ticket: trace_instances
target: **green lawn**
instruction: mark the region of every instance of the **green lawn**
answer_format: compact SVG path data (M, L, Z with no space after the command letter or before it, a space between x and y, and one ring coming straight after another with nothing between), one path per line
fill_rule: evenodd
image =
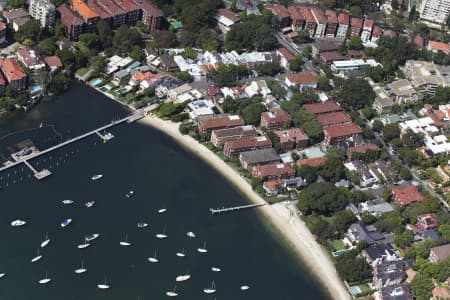
M78 76L83 76L87 73L89 69L87 68L81 68L77 70L76 73Z
M334 241L330 241L331 246L337 251L346 249L344 242L341 240L332 240Z

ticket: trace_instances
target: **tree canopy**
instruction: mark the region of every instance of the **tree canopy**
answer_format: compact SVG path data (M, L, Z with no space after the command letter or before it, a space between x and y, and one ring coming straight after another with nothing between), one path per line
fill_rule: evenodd
M342 82L338 92L336 96L339 103L350 110L357 110L363 108L367 106L371 106L375 98L375 94L368 82L362 78L350 78Z
M313 212L325 215L330 215L337 211L342 209L348 204L349 200L346 193L334 186L334 184L326 182L318 182L310 184L307 188L305 188L299 196L299 200L298 205L299 209L306 215L313 213Z
M351 282L359 281L370 278L372 276L370 267L366 261L362 258L357 256L357 251L349 251L351 252L344 253L338 256L336 260L336 268L340 276L345 280Z

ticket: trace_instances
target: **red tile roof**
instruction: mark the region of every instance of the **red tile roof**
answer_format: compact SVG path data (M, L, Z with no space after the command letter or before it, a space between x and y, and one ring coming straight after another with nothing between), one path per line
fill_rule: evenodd
M327 19L322 9L316 7L312 7L314 8L311 8L311 12L315 18L317 22L317 23L321 24L325 24L327 23Z
M360 28L362 27L362 19L358 18L356 18L352 17L351 20L351 27Z
M288 61L291 61L295 59L295 56L285 48L283 46L282 48L278 48L278 52Z
M410 186L402 187L396 187L392 189L393 197L394 195L394 200L400 204L400 205L405 206L410 204L414 202L422 202L424 199L423 195L418 191L416 186L412 185L408 185Z
M263 182L263 185L266 191L272 192L276 192L280 186L281 187L283 185L283 181L280 179L274 179Z
M72 0L72 6L81 16L87 20L90 19L95 18L100 16L90 8L84 1L85 0Z
M59 57L57 56L46 56L45 55L44 60L49 67L56 67L58 68L63 66L63 65Z
M274 14L280 18L286 18L290 16L289 12L285 6L278 4L265 4L266 8L272 11Z
M414 39L414 44L418 46L420 48L424 48L424 39L419 33Z
M327 51L325 52L321 52L320 54L320 58L321 58L323 62L328 63L339 60L345 60L346 58L346 57L342 55L337 51Z
M355 147L350 147L347 149L347 153L350 158L353 153L364 153L369 150L376 151L381 151L380 147L378 145L374 144L361 144L363 145L353 146Z
M225 147L229 149L234 149L251 148L268 147L272 146L272 143L270 139L266 136L260 136L256 137L251 137L238 140L230 141L225 142Z
M276 131L275 130L275 134L279 137L280 143L285 143L291 141L297 141L295 142L304 141L308 141L308 136L304 133L302 129L298 128L291 128L291 129Z
M290 14L291 19L296 20L304 20L304 16L300 13L299 9L293 5L289 5L288 8L288 10Z
M80 25L84 24L84 23L83 19L76 14L67 4L63 4L57 8L57 10L61 16L61 21L64 25L68 27L72 25Z
M134 3L130 0L116 0L115 2L119 4L125 11L129 12L137 10L139 10L139 7Z
M265 112L261 113L261 121L265 121L267 124L282 123L290 123L292 119L291 118L289 114L287 112L280 108L276 109L274 109L270 112Z
M236 16L237 15L230 10L225 8L223 9L218 9L218 15L220 15L227 18L235 23L239 21L239 18Z
M433 299L450 299L450 291L448 288L442 287L440 288L434 288L432 291Z
M324 132L326 136L328 136L332 138L349 136L357 134L362 134L363 132L359 126L354 123L350 123L350 124L335 126L324 128Z
M244 120L238 116L231 116L227 114L212 116L204 117L200 117L198 121L199 125L199 127L201 127L207 130L216 128L227 127L241 126L245 124Z
M383 36L391 37L393 38L397 36L397 33L394 31L390 29L385 29L383 32Z
M373 29L372 35L372 39L374 37L381 37L382 33L382 28L380 26L376 25L375 25Z
M343 124L352 122L352 119L344 112L340 111L338 112L334 112L323 114L317 116L317 120L322 126L326 127L335 124Z
M261 178L270 177L280 177L286 174L291 174L289 175L295 174L295 170L294 169L290 164L280 163L272 163L274 164L258 165L254 167L253 166L252 174L253 176Z
M332 100L329 100L322 103L318 103L308 104L303 105L304 109L311 113L316 115L326 113L340 111L342 111L342 109L336 102Z
M434 256L436 256L438 262L445 260L446 258L450 256L450 244L447 244L431 248L431 250L429 251L433 252Z
M315 20L313 16L309 7L300 7L300 12L303 16L306 21L306 22L311 23L315 23Z
M364 27L367 27L372 28L374 25L374 21L369 19L366 19L364 22Z
M15 58L2 58L4 59L0 59L0 67L8 82L19 80L20 80L27 76L27 74L23 71L21 67Z
M302 159L297 161L297 165L300 166L307 165L311 167L318 167L326 163L326 158L322 157L318 157L316 158L312 158Z
M450 44L437 41L431 41L430 39L428 46L429 49L432 50L441 51L445 53L448 53L449 51L449 45Z
M307 72L303 73L287 74L287 79L294 84L317 84L318 82L318 77L316 73L312 72Z
M14 9L6 11L3 12L4 17L10 22L15 19L29 16L29 15L28 11L23 8L17 8L19 9Z
M325 12L325 14L327 18L327 23L338 23L338 19L336 11L329 9L328 8Z
M135 4L139 6L142 10L148 14L149 14L156 18L159 17L163 17L164 15L162 11L156 6L154 4L147 0L134 0Z
M6 24L4 22L0 22L0 31L2 31L6 29Z
M349 25L350 19L349 15L346 13L339 13L338 18L339 25L340 24Z

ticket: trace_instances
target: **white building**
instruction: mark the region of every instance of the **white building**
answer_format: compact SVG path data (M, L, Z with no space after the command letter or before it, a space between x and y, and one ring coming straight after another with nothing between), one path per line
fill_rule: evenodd
M51 0L30 0L29 10L29 14L35 19L39 20L41 24L42 27L53 27L55 23L56 10L54 5L49 1Z
M427 22L442 25L446 24L449 15L450 9L450 0L423 0L420 6L419 13L420 11L420 19Z
M366 43L371 39L373 27L374 23L373 20L366 19L363 24L363 30L361 34L361 39L363 43Z
M213 110L214 104L212 101L208 100L199 100L188 103L188 107L190 110L189 115L192 120L197 121L198 117L205 116L210 116L214 115L214 111Z
M369 59L365 60L361 59L354 59L352 60L334 61L331 65L332 72L339 73L346 71L362 69L373 67L377 66L379 64L373 59Z

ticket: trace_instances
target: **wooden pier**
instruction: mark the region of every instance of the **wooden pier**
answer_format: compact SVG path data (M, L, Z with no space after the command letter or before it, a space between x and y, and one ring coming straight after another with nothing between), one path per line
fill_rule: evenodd
M225 208L225 207L217 209L210 208L210 211L212 215L224 213L246 209L258 207L268 205L268 203L260 203L258 204L254 204L239 206Z
M37 179L42 179L52 174L49 170L45 169L38 171L35 169L33 167L28 161L73 143L88 137L94 134L98 135L104 140L109 138L105 135L100 134L100 132L112 127L120 124L125 122L130 123L144 117L147 113L143 110L139 110L126 117L119 120L113 121L110 123L101 127L88 132L44 150L34 153L23 158L18 159L14 161L9 161L4 164L4 166L0 168L0 172L5 171L18 165L24 163L34 174Z

